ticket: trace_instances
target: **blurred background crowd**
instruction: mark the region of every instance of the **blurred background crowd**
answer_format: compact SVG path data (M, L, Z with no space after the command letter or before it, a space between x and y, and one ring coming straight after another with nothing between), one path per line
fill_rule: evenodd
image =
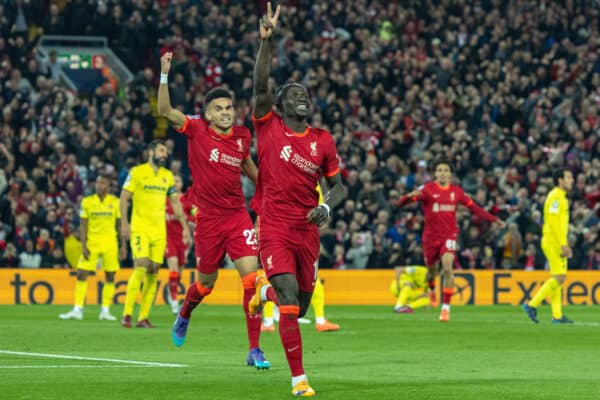
M423 263L420 236L424 221L417 205L398 209L397 198L432 179L430 167L440 156L452 160L456 180L480 205L509 223L504 231L459 211L460 238L456 268L544 269L545 260L539 248L543 200L553 185L550 172L557 167L570 167L576 179L570 199L572 209L569 241L574 250L569 269L600 269L600 33L600 6L597 1L496 0L332 1L285 0L282 25L273 43L272 87L293 79L307 86L315 106L311 124L329 129L336 141L349 194L322 232L321 268L359 269ZM144 145L155 137L165 137L171 152L170 168L190 185L186 139L173 131L155 114L160 53L174 50L174 65L170 74L171 103L188 114L201 114L203 94L212 87L225 85L235 92L239 123L251 127L252 70L258 43L257 26L265 1L137 0L0 0L0 267L66 267L68 253L77 248L78 209L82 197L93 192L93 181L100 172L113 175L116 195L131 166L145 160ZM55 53L48 59L39 58L38 43L40 35L105 35L112 49L136 76L130 83L108 81L88 93L74 93L60 83ZM254 187L244 180L244 193L251 199Z

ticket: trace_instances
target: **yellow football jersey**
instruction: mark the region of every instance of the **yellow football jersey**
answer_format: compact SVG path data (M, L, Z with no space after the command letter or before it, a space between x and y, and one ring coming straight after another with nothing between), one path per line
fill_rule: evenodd
M557 246L555 247L566 246L568 243L569 209L569 205L566 193L563 189L556 187L548 194L544 204L544 220L542 234L542 241Z
M120 214L119 199L111 194L107 194L103 200L96 194L84 197L81 204L80 217L88 220L87 235L87 240L88 244L114 245L117 240L116 220L120 218Z
M427 268L420 266L407 266L404 273L400 277L400 281L407 281L413 283L414 287L420 288L424 287L426 282Z
M166 235L166 196L173 196L177 194L174 184L174 178L172 173L168 169L160 167L156 174L150 164L146 163L132 168L122 189L132 192L132 200L133 204L131 222L131 228L132 232L150 232L161 235Z

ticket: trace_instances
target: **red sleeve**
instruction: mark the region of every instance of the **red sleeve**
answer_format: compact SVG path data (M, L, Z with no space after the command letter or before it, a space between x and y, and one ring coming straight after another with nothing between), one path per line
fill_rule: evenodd
M421 195L417 196L411 196L405 195L401 197L400 198L397 203L398 206L401 207L412 203L415 202L421 201L423 197L422 193Z
M323 173L325 177L330 177L334 176L340 172L339 163L339 159L336 147L332 137L328 132L323 132L326 136L326 144L324 157L322 167Z
M252 120L255 126L256 125L260 125L265 124L272 119L273 115L273 111L272 110L263 116L259 118L256 118L253 114L252 116Z
M176 129L177 132L183 134L189 138L193 137L194 133L198 128L203 129L206 127L206 123L200 115L186 115L184 124L181 129Z
M477 216L491 222L495 222L499 219L485 210L478 205L461 189L459 197L459 202L469 208L472 213Z
M423 201L425 199L426 195L426 190L427 190L425 186L424 186L420 188L420 195L416 196L411 196L405 195L400 197L397 203L398 206L401 207L412 203L415 202Z

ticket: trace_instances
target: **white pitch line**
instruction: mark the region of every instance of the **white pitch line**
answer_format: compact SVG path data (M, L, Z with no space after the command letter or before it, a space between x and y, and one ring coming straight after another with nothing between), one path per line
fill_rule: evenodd
M137 368L155 368L158 366L148 365L86 365L45 365L47 366L39 365L17 365L15 366L0 366L0 369L51 369L84 368Z
M177 368L187 367L185 366L187 365L179 364L150 362L116 359L91 357L75 356L55 354L24 352L5 350L0 350L0 354L6 354L17 355L46 358L67 359L91 361L96 361L117 363L126 364L146 366Z

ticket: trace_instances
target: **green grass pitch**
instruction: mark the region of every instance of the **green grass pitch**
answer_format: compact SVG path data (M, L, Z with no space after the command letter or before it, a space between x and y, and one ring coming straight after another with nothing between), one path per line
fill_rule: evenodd
M319 399L478 399L600 399L600 316L597 307L567 307L566 314L578 323L570 327L550 325L550 310L547 306L540 309L541 324L533 325L519 307L453 307L451 323L442 324L437 321L437 310L423 310L411 315L394 315L389 307L329 306L327 315L342 326L340 332L316 333L313 325L302 325L306 371ZM170 342L170 328L174 318L165 306L155 306L151 319L158 327L152 330L120 328L119 324L97 320L98 306L86 307L84 321L60 321L56 316L69 308L64 306L0 306L0 397L6 399L272 399L291 398L288 369L277 332L262 334L262 347L273 366L270 371L258 371L244 365L247 353L243 317L240 307L203 305L197 309L192 319L186 344L178 350ZM1 351L14 351L150 362L184 364L184 368L152 367L94 360L79 360L8 354Z

